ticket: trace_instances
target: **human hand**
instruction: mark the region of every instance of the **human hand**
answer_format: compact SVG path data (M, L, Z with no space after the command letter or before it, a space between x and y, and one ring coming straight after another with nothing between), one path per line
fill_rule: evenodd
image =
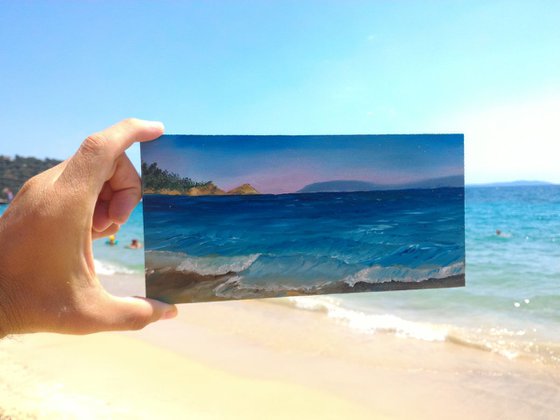
M92 245L93 239L114 234L127 219L141 196L140 178L124 151L134 142L152 140L163 134L163 124L156 122L129 119L88 137L70 159L30 179L23 187L0 219L0 337L10 334L45 331L75 334L84 334L107 330L139 329L154 321L175 317L177 311L176 306L153 300L135 297L123 298L112 296L103 289L95 273Z

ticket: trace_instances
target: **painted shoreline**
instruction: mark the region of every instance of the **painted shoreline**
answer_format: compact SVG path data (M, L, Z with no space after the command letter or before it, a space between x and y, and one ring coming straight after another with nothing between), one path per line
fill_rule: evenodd
M235 299L255 299L281 297L304 296L344 293L377 292L439 288L460 287L465 286L465 274L451 276L444 278L431 278L420 282L400 281L395 281L375 283L360 281L352 285L342 281L327 284L323 286L305 287L294 289L285 288L270 290L260 287L238 287L234 277L238 274L233 272L220 275L204 275L193 272L172 271L165 268L147 271L146 276L146 293L148 297L172 303L187 303L230 300Z

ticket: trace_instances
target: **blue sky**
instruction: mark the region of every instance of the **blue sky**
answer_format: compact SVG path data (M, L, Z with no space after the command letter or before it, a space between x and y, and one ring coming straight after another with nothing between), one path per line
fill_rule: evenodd
M274 194L295 192L312 183L339 180L356 180L384 184L396 184L463 174L463 139L461 135L447 135L385 136L242 136L168 136L142 145L142 159L148 164L156 162L159 167L200 182L212 181L219 187L227 191L248 182L260 192Z
M96 1L70 2L3 2L0 15L0 123L2 127L0 154L68 158L86 135L127 116L163 120L169 133L215 134L349 134L465 132L467 182L536 178L560 182L557 160L560 99L560 2L556 1L261 1L120 2ZM138 147L130 155L138 163Z

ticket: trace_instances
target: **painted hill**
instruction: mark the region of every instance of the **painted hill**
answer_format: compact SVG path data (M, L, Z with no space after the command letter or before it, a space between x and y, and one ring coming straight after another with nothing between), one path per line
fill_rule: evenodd
M254 187L249 184L244 184L227 192L217 186L212 181L189 188L188 190L176 188L159 188L155 189L151 188L144 188L144 194L180 195L193 196L209 196L232 195L251 195L260 194Z
M164 169L159 168L156 162L152 162L149 166L146 162L142 161L142 178L143 190L145 194L185 195L190 189L197 188L193 191L212 191L217 187L209 182L197 182L188 177L183 177L177 174Z
M449 187L463 187L464 183L464 178L462 174L456 176L452 176L423 180L411 183L395 184L377 184L363 181L351 180L338 180L314 183L306 186L298 191L298 193L333 192L346 192L369 191L416 189L429 189Z
M397 186L395 189L428 189L450 187L464 187L464 179L463 175L455 175L457 176L452 176L430 179L420 181L412 183L409 183Z
M259 193L254 187L249 184L246 183L227 192L228 195L250 195L259 194Z
M158 167L157 162L149 163L142 161L142 172L143 194L179 195L196 196L219 195L252 195L260 193L254 187L247 183L239 186L227 192L223 190L211 181L202 182L198 182L188 177L183 177L173 172Z
M212 181L202 186L190 188L185 194L191 196L214 195L225 195L226 193L225 191L217 187Z

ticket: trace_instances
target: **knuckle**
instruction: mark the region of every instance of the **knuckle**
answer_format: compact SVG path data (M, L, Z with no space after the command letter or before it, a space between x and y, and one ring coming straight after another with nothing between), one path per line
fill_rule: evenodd
M96 133L87 137L82 144L81 148L85 152L91 154L97 155L101 153L104 149L107 142L106 138L100 133Z
M40 181L38 176L34 176L25 181L19 192L20 195L23 195L37 189L39 185Z

